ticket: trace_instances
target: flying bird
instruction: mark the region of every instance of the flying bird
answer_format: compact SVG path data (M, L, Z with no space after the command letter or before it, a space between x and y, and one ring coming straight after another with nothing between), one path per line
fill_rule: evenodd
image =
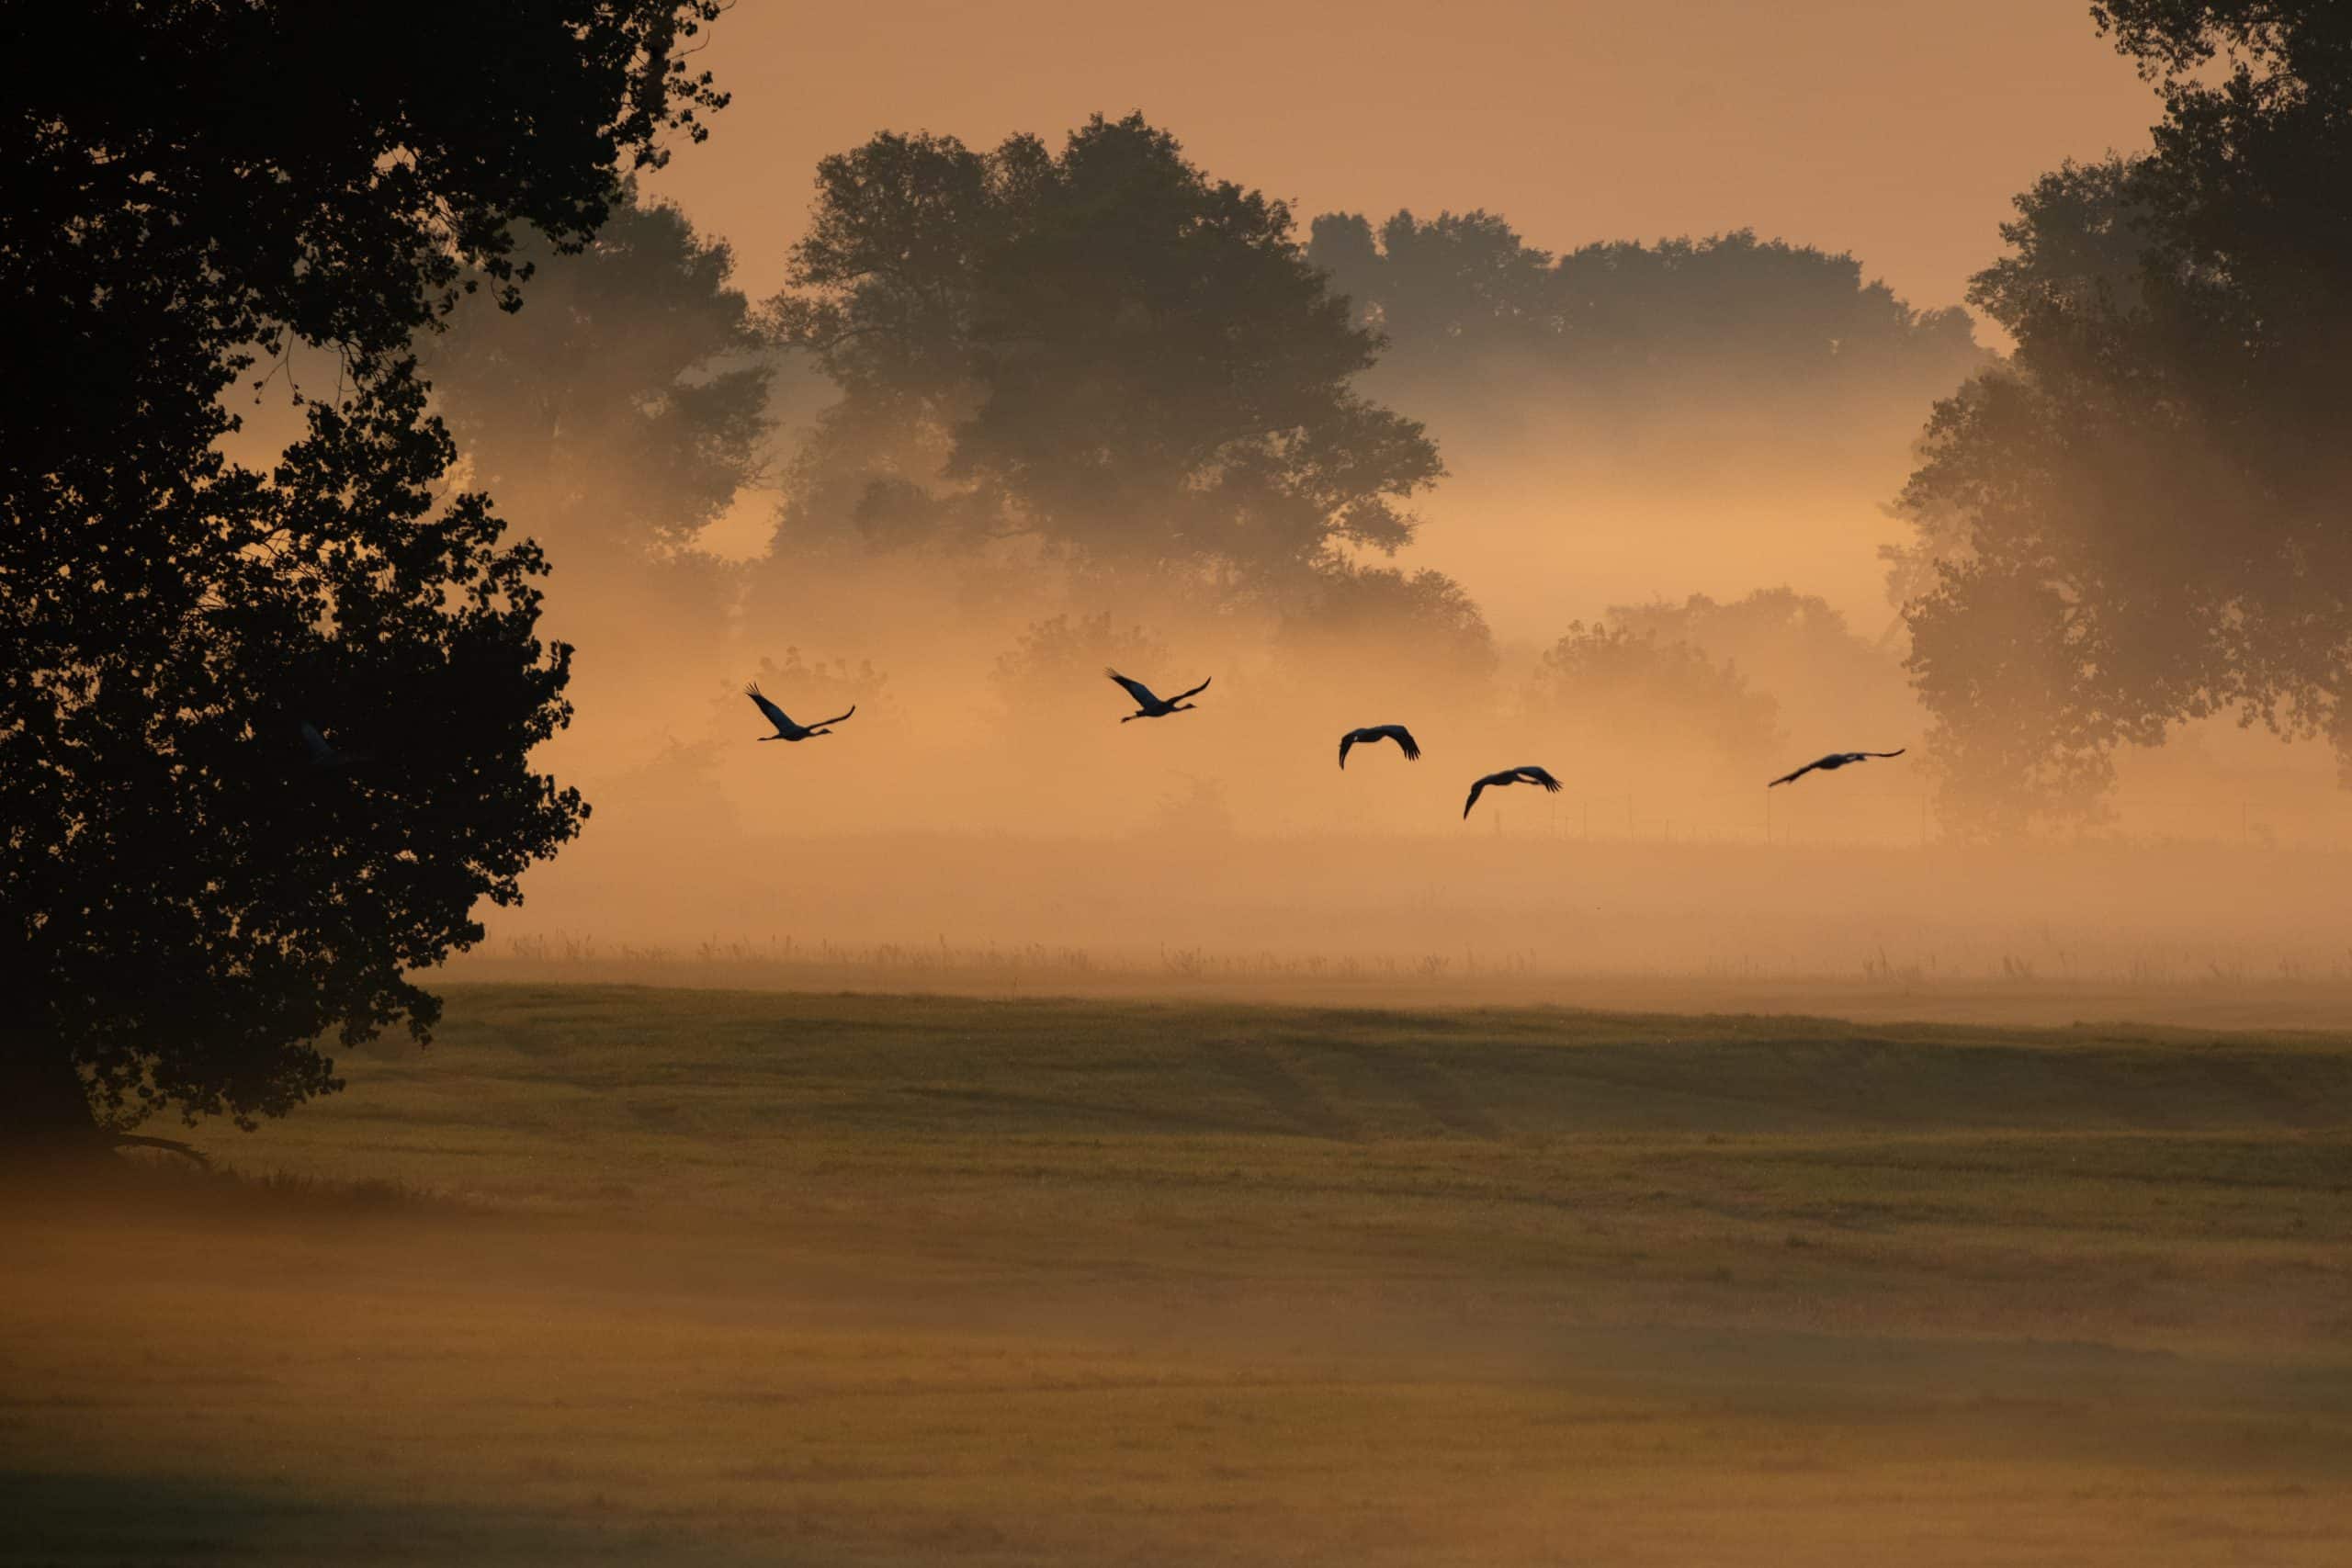
M1826 755L1768 784L1768 788L1792 782L1815 770L1833 771L1848 765L1876 758L1889 758L1904 755L1907 748L1883 753L1859 751Z
M1138 705L1138 712L1122 717L1122 723L1136 718L1154 718L1166 716L1176 712L1191 710L1198 705L1184 701L1204 690L1211 681L1205 680L1196 686L1165 700L1159 697L1146 685L1106 668L1105 674L1125 689Z
M812 726L802 726L796 723L781 709L761 693L754 682L745 688L745 693L775 727L777 733L755 738L761 741L775 740L797 741L831 732L828 727L842 722L855 713L854 704L845 714L821 721Z
M1463 818L1466 818L1483 791L1490 786L1500 787L1524 782L1541 784L1547 792L1557 793L1564 787L1549 772L1540 766L1522 766L1488 774L1476 781L1472 786L1463 812Z
M1392 724L1357 728L1342 735L1339 748L1339 765L1343 770L1350 749L1357 743L1374 743L1383 739L1394 739L1408 760L1418 760L1421 754L1419 744L1404 726Z

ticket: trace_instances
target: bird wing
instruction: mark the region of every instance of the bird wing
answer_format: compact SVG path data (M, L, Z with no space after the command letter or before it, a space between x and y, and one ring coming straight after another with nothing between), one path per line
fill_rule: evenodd
M1463 818L1465 819L1485 788L1495 780L1496 774L1476 780L1472 786L1463 811Z
M810 728L821 728L841 723L853 716L856 710L854 704L852 708L842 715L819 721Z
M780 732L795 728L786 714L761 693L755 683L746 685L745 693L762 712Z
M1516 777L1526 782L1539 784L1549 792L1557 793L1563 788L1562 784L1546 770L1539 766L1531 765L1514 769L1513 773Z
M1170 703L1181 702L1204 691L1211 682L1212 678L1204 680L1193 688L1179 694L1170 699Z
M1158 705L1159 700L1144 683L1125 676L1113 670L1106 668L1105 673L1112 680L1126 690L1140 706L1148 707Z
M313 761L321 763L331 763L337 760L335 752L317 728L308 719L300 722L300 728L307 749Z
M1408 760L1418 760L1421 753L1419 743L1403 725L1388 725L1382 728L1380 733L1396 741Z
M1770 782L1768 788L1792 782L1821 766L1823 759L1804 765L1784 776Z
M1339 743L1339 765L1343 771L1349 751L1359 737L1361 731L1351 731L1343 734Z

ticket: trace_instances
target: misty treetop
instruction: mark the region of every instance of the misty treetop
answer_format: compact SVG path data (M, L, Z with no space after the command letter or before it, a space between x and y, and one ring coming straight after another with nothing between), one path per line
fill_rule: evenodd
M523 235L513 257L534 269L527 309L508 313L466 305L448 331L425 343L422 365L467 464L466 483L498 496L503 508L529 525L560 568L574 548L639 565L687 545L759 475L775 361L733 277L730 248L699 234L675 207L644 201L625 185L600 230L581 246L562 246L536 231Z
M1384 384L1463 383L1501 374L1512 396L1524 396L1528 376L1588 397L1674 401L1696 384L1750 384L1777 397L1905 389L1922 399L1943 393L1985 360L1964 310L1913 310L1879 281L1865 282L1857 259L1737 231L1699 239L1590 243L1559 256L1528 243L1502 217L1480 210L1424 220L1401 209L1376 229L1360 213L1329 213L1314 220L1309 254L1364 321L1390 341Z
M45 10L46 47L6 51L0 149L11 195L0 210L0 298L7 342L41 388L0 429L0 967L15 983L0 1039L0 1114L17 1138L90 1139L93 1107L124 1121L164 1107L251 1119L334 1086L321 1033L355 1043L400 1020L422 1035L438 1007L407 975L478 939L476 900L513 901L520 870L573 834L582 803L528 765L527 751L567 720L568 650L537 639L538 550L506 539L483 497L444 493L455 449L427 406L408 345L476 281L513 306L526 279L514 236L526 223L568 247L594 232L624 173L655 164L724 100L682 52L718 5L571 0L490 8L429 0L320 6L255 0L101 1ZM336 384L298 393L303 431L266 469L232 462L220 445L238 425L222 396L242 374L300 342L331 351ZM465 39L422 65L423 40Z
M1413 532L1408 500L1443 472L1420 425L1362 397L1351 386L1379 347L1307 257L1286 205L1201 172L1171 136L1135 117L1095 117L1055 151L1026 134L980 153L946 136L887 134L821 164L810 232L796 250L789 289L771 308L781 338L818 355L844 394L802 465L802 498L786 525L820 527L808 497L854 498L850 520L876 541L1026 537L1080 562L1280 579L1324 568L1353 548L1395 551Z
M1662 637L1657 629L1577 622L1540 657L1528 694L1531 716L1545 716L1564 726L1590 751L1646 756L1656 768L1674 767L1694 754L1726 771L1752 765L1778 740L1778 705L1771 694L1753 689L1736 666L1686 639Z
M2060 168L2019 197L2007 257L1977 276L1970 297L2017 336L2016 355L1937 409L1902 505L1917 530L1905 567L1917 683L1933 716L1948 819L1990 831L2096 818L2119 746L2158 744L2177 722L2224 712L2293 735L2328 735L2352 758L2352 408L2342 384L2352 340L2352 18L2341 6L2245 0L2109 0L2096 14L2163 92L2165 113L2149 156Z

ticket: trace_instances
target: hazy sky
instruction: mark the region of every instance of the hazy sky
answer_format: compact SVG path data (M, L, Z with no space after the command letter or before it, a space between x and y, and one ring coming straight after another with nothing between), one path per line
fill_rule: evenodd
M1136 110L1176 132L1207 170L1295 200L1303 218L1329 209L1500 211L1544 247L1740 228L1853 254L1917 305L1956 303L1968 274L1993 257L2010 195L2059 159L2143 145L2154 98L2091 26L2085 0L1666 0L1508 5L1487 0L1368 0L1351 6L1217 0L1145 7L1014 0L826 7L739 0L704 56L737 96L706 147L686 149L652 186L738 247L741 284L757 298L775 287L808 207L815 161L885 128L947 131L983 147L1019 129L1056 137L1090 113Z

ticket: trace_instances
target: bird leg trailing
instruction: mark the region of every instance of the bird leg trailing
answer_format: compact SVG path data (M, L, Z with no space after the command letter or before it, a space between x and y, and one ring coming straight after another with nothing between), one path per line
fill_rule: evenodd
M1197 705L1184 700L1204 690L1211 682L1207 679L1196 686L1168 699L1161 699L1143 683L1123 675L1114 670L1106 668L1105 675L1124 689L1137 705L1138 712L1122 717L1123 723L1135 718L1152 718L1167 716L1176 712L1190 711Z

